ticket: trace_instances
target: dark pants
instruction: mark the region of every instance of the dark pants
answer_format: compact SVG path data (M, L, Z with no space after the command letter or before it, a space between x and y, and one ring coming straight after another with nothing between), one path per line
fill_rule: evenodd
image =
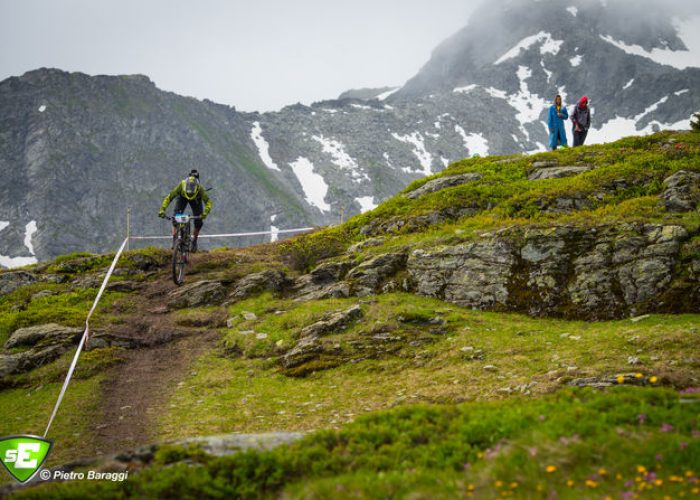
M177 214L183 213L188 204L191 208L193 216L200 216L203 212L203 204L201 200L193 199L195 200L188 200L181 196L178 196L175 201L174 213ZM200 219L194 219L194 225L196 229L200 229L203 225L203 221ZM175 225L174 221L172 225Z
M574 147L578 146L582 146L584 144L587 134L588 130L586 129L583 130L579 132L575 130L575 127L573 130L573 145Z

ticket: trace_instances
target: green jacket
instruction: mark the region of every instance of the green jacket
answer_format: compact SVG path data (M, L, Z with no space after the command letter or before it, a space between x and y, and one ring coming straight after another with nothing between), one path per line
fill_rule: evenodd
M189 200L203 201L204 203L203 217L207 216L211 209L211 200L206 190L200 186L197 187L197 191L193 197L188 197L185 192L184 187L187 180L183 180L167 195L163 201L161 208L161 212L165 212L172 200L179 196Z

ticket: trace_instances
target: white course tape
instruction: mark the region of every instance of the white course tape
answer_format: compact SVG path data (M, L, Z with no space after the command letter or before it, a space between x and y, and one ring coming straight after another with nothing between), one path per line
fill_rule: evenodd
M104 291L118 261L127 243L129 238L126 237L114 258L110 267L104 279L101 287L88 314L85 325L85 329L69 369L52 414L49 420L44 436L46 437L59 408L77 363L80 354L89 336L89 321Z
M280 234L301 232L313 230L313 227L307 227L305 228L299 228L282 230L272 231L250 232L219 234L203 234L198 237L200 238L210 238L233 237L239 237L263 235ZM130 239L135 240L167 239L172 239L172 236L131 236Z
M75 369L80 354L89 336L89 320L95 310L121 255L130 239L136 240L157 239L171 239L173 236L132 236L125 239L116 254L100 288L86 319L85 329L65 379L43 437L46 437L55 418ZM273 234L272 230L271 231L259 232L235 233L214 235L201 235L200 238L234 237L264 235ZM291 229L274 231L275 234L309 231L315 228L297 228Z

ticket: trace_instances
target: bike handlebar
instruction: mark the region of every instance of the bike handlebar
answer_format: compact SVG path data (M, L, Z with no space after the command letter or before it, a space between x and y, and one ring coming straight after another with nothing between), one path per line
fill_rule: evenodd
M195 219L201 219L204 217L200 216L189 216L189 218L190 220ZM174 220L174 217L166 215L165 214L164 218L170 221Z

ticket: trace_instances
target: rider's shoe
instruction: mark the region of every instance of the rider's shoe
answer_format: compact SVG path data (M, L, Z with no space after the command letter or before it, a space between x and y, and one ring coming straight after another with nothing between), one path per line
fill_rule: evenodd
M197 252L197 240L195 239L193 239L191 243L191 246L190 251L193 253Z

